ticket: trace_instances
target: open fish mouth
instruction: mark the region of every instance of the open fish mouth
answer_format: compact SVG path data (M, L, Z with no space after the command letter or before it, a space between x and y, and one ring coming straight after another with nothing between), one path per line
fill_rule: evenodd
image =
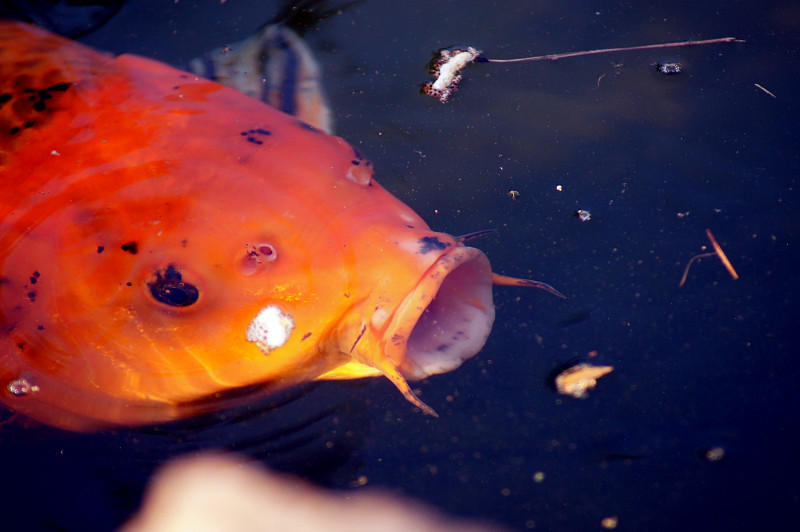
M418 380L431 375L452 371L481 350L489 335L494 321L495 313L492 295L492 273L488 258L480 250L459 245L443 255L426 271L417 285L401 302L384 337L386 341L386 354L397 366L400 373L407 379Z

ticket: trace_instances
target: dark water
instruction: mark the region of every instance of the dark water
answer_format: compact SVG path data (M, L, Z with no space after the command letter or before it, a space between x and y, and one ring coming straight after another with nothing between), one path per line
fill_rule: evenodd
M544 280L569 296L563 301L541 291L498 287L496 327L483 351L457 371L419 383L422 398L440 413L438 420L415 413L386 380L311 390L334 396L326 427L350 423L358 435L344 444L347 474L320 475L312 458L294 454L278 467L298 470L335 485L349 475L367 475L370 483L422 499L453 513L490 518L518 529L597 530L603 517L617 516L622 530L725 530L786 529L800 500L797 343L800 316L795 299L799 277L798 126L800 7L794 2L554 2L440 2L373 0L325 22L308 37L326 71L326 84L337 118L337 131L376 164L378 180L439 230L460 234L492 227L496 232L474 243L488 254L496 272ZM268 2L218 2L136 0L85 41L106 50L134 52L178 64L207 49L243 38L275 12ZM747 43L611 54L549 62L470 66L456 96L446 105L418 94L432 50L449 45L475 45L490 59L730 36ZM63 477L25 484L18 498L37 508L36 486L56 486L53 496L78 489L86 511L68 505L53 513L71 524L107 512L111 524L118 493L108 493L102 471L137 470L131 459L142 448L110 436L102 444L78 442L75 454L102 445L102 468L91 456L58 472ZM584 400L556 395L547 382L554 367L597 350L596 362L616 367ZM695 262L682 289L677 284L690 257L707 249L706 228L711 229L741 277L735 282L715 257ZM27 462L60 463L53 444L25 450L13 478L25 477ZM677 76L661 76L653 66L660 61L680 61L685 71ZM722 460L706 459L708 449L723 449ZM584 224L573 214L579 208L593 213Z

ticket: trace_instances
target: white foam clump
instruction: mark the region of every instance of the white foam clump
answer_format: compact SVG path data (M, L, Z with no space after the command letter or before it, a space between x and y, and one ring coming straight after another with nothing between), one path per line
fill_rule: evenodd
M477 59L480 55L480 51L472 47L468 47L467 49L441 50L439 59L433 63L431 72L436 78L434 82L430 82L424 85L423 92L438 99L445 104L448 99L455 90L462 77L459 72L469 64Z

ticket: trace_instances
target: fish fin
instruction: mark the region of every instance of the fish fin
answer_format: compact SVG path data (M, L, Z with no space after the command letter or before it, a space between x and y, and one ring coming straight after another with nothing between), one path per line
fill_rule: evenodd
M423 413L430 415L437 418L440 416L432 408L419 399L411 389L408 383L405 379L393 365L389 363L386 368L382 368L382 373L394 384L407 400L417 407L421 409Z
M317 377L317 380L345 380L359 378L378 376L382 374L380 370L353 360L342 365Z
M381 369L379 369L353 360L316 378L316 380L341 380L377 376L383 374L394 384L407 400L417 407L421 409L423 413L430 415L434 417L439 417L437 413L433 409L418 398L413 392L405 379L388 359Z
M544 290L563 299L567 299L567 297L551 286L545 283L539 281L505 276L493 273L493 284L498 285L513 286L532 287Z
M309 124L328 133L333 133L333 117L321 84L321 70L313 53L300 36L282 23L265 25L250 38L211 51L189 61L188 70L194 73L260 100L283 112L292 115Z

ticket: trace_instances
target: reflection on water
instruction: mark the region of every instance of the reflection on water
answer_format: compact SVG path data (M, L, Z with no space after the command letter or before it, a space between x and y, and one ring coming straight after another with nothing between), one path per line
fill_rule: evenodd
M302 386L284 394L237 408L168 424L93 434L76 434L15 420L2 427L2 450L0 466L13 486L4 496L3 507L15 510L4 517L5 526L41 530L51 527L63 530L110 530L119 525L138 505L141 493L152 472L168 459L190 453L213 450L232 451L267 464L272 470L291 472L326 486L349 486L359 475L358 450L368 428L364 402L356 399L361 384L322 383Z

